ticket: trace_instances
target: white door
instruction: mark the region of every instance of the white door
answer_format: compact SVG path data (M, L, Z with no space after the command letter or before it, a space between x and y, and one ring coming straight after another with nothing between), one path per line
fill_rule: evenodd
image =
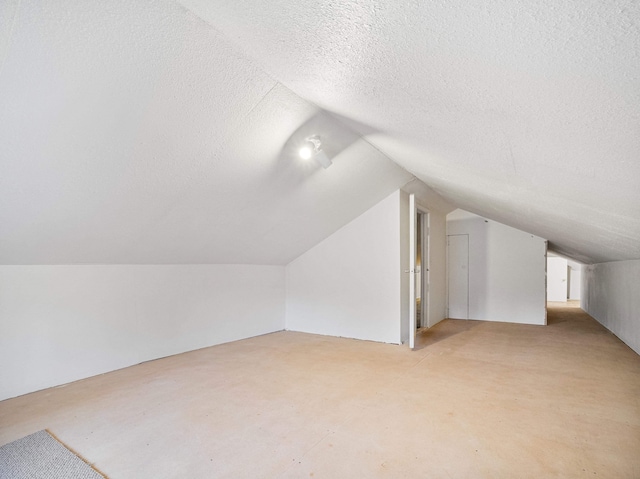
M566 302L568 293L567 276L568 263L566 259L558 257L548 256L547 259L547 301L557 301Z
M414 194L410 194L409 199L409 238L410 242L409 247L409 296L409 347L413 350L415 346L416 328L416 283L415 279L416 251L416 240L417 236L416 227L416 223L417 211Z
M416 280L419 285L416 289L419 296L420 300L416 302L417 312L420 319L416 324L418 329L431 327L430 321L429 310L430 279L429 272L430 263L429 262L429 235L430 229L429 227L430 217L428 212L418 209L417 214L417 230L418 234L417 243L420 259L417 259L416 272Z
M468 319L469 315L469 310L468 306L469 298L469 239L468 235L447 235L447 242L448 294L448 317L456 319Z
M414 194L409 194L409 236L410 240L409 251L409 294L409 345L412 350L415 346L415 340L418 327L429 327L428 307L429 295L429 262L428 258L429 238L429 214L427 210L419 209L416 204Z
M570 266L568 271L569 279L569 300L581 300L581 269L575 268L577 267Z

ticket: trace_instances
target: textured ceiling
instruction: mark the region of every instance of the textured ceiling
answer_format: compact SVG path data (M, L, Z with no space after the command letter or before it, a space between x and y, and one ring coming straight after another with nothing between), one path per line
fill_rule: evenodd
M203 21L172 1L46 2L25 0L4 5L0 11L0 136L0 264L115 263L230 263L285 264L413 178L353 131L277 82ZM306 136L317 132L326 137L325 149L333 158L333 166L325 171L316 163L302 163L291 151L296 146L288 139Z
M97 263L248 263L285 264L415 176L456 206L549 239L551 248L576 260L592 262L640 258L640 1L463 1L287 0L73 1L6 0L0 3L0 264ZM294 139L322 130L335 163L328 170L293 159Z
M585 262L640 258L640 2L633 0L596 0L578 1L534 0L444 1L350 0L340 1L180 0L291 90L322 107L354 121L373 144L457 206L549 239L551 248Z

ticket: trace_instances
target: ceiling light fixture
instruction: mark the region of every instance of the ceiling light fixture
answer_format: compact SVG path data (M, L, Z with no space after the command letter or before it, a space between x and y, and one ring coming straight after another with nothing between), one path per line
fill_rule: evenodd
M302 159L306 160L310 159L313 155L314 151L312 147L307 145L306 145L299 149L299 154Z
M305 144L300 148L299 152L300 158L307 160L313 158L325 169L329 167L332 163L330 159L326 154L321 148L322 145L319 137L314 135L314 136L309 137L305 140Z

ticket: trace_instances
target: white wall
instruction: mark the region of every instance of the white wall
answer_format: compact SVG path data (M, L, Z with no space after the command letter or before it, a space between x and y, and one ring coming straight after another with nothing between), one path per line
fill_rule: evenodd
M447 317L447 294L446 249L447 245L446 232L446 213L432 209L430 211L430 219L429 270L430 289L429 304L429 320L431 327Z
M636 352L640 355L640 260L625 261L602 263L582 266L582 286L583 284L581 307L589 314L611 331Z
M400 343L400 314L401 310L400 293L400 191L396 191L376 205L286 266L287 297L286 302L286 329L305 332L394 343Z
M570 260L568 261L569 271L569 276L568 280L569 284L569 289L568 298L571 300L581 300L582 282L582 264Z
M0 400L125 367L149 360L234 340L284 329L285 283L284 266L218 265L61 265L57 266L0 266Z
M547 301L567 302L568 294L568 261L564 258L553 256L547 256Z
M474 319L532 324L546 324L545 279L545 263L546 241L536 236L460 210L447 215L447 234L469 234L469 319Z

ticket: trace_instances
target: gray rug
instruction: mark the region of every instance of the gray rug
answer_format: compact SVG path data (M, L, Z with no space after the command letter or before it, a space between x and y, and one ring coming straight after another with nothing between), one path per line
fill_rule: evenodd
M82 459L63 445L46 431L43 430L12 442L0 447L0 478L5 479L105 479L105 476L101 475Z

